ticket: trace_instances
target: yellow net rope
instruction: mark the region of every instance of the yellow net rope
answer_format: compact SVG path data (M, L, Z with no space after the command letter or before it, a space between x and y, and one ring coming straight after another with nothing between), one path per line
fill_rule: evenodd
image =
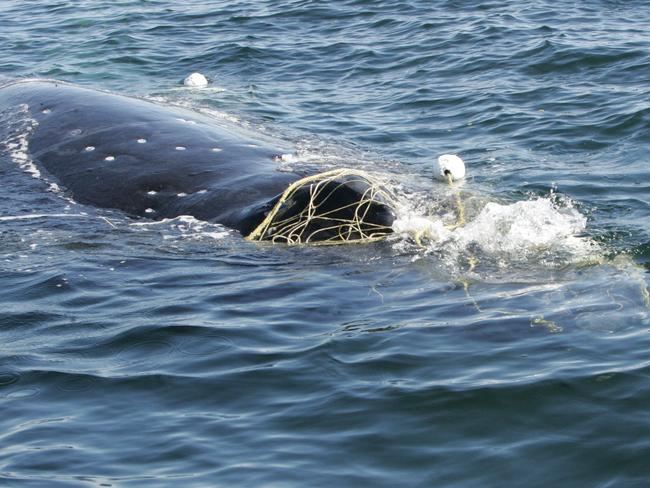
M453 189L456 206L457 216L457 220L455 224L445 226L449 229L452 230L466 225L465 207L461 197L460 191L454 184L453 176L447 172L446 177L449 187ZM473 306L478 312L483 312L476 300L472 296L469 291L470 281L466 278L461 280L466 296L471 301ZM472 273L478 264L478 259L470 252L467 259L468 265L467 273Z
M457 216L457 220L455 224L445 226L449 229L452 230L466 225L466 217L465 206L462 200L459 189L454 185L454 181L451 173L447 173L447 182L450 188L452 188L454 192L454 197L456 205ZM478 260L471 252L468 257L468 272L472 272L478 264ZM467 288L467 282L463 285Z
M457 209L457 223L451 226L447 226L451 229L464 226L466 224L465 209L459 190L454 186L453 181L453 177L451 173L447 173L447 182L450 187L454 189L454 196Z
M374 217L375 211L382 208L392 209L396 207L394 198L384 187L364 171L342 168L321 173L303 178L291 184L284 192L265 218L245 239L253 241L265 240L293 245L309 243L319 245L350 243L366 243L384 239L393 229L389 226L377 221Z

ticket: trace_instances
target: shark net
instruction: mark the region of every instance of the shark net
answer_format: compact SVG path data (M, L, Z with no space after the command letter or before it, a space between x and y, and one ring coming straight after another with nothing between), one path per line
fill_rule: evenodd
M291 184L278 199L263 221L247 236L247 240L258 241L266 240L276 243L285 243L290 245L305 244L319 244L364 243L381 240L393 231L391 225L395 217L393 211L396 207L394 198L384 187L365 172L344 168L325 172L303 178Z

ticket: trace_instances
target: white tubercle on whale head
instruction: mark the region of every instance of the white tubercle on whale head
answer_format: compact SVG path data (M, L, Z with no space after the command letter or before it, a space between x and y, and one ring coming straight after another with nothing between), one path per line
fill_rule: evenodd
M194 72L186 77L183 82L184 86L194 87L205 87L208 85L208 81L205 76L198 72Z
M462 159L456 155L449 154L445 154L438 157L437 161L434 164L434 175L438 180L447 181L449 175L453 181L464 178L465 174L465 165Z

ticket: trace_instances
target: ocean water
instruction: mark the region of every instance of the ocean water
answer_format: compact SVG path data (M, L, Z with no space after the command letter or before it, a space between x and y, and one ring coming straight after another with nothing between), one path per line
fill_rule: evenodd
M650 484L650 325L648 283L650 255L650 8L641 0L430 1L418 0L265 1L129 0L32 1L0 0L0 82L31 78L56 79L189 108L283 140L295 149L278 163L280 169L315 170L349 166L384 175L401 202L402 232L385 242L366 245L320 247L255 244L224 227L186 218L155 222L78 204L50 186L29 159L29 120L14 111L0 116L0 487L427 486L482 487L524 486L642 487ZM432 179L432 162L442 153L457 153L466 161L468 177L453 188ZM181 81L194 70L206 74L210 87L190 90ZM457 211L458 196L467 214L467 225L449 230ZM431 234L418 244L413 236L425 227Z

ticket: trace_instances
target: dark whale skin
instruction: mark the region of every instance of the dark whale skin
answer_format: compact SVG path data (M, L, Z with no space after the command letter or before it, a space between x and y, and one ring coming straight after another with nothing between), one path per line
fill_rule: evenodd
M77 202L102 207L119 209L131 215L157 219L191 215L202 220L218 222L247 234L260 221L271 200L301 176L287 172L279 172L274 157L288 150L260 137L250 138L236 125L180 108L164 106L143 100L50 81L25 81L11 84L0 88L0 108L27 105L31 116L38 123L28 142L29 153L34 162L57 180Z
M130 215L159 220L188 214L198 219L222 224L239 231L246 236L259 225L288 186L303 176L296 173L278 171L276 156L290 150L269 137L246 134L245 129L229 122L181 108L165 106L149 101L53 81L17 81L0 87L0 111L22 106L36 122L28 141L28 152L34 163L55 178L75 201L100 207L120 209ZM365 187L345 182L332 182L333 191L327 203L336 213L338 204L362 198ZM371 224L391 225L394 218L392 209L381 203L371 203L365 219ZM297 202L307 201L309 187L298 190L290 211L296 211ZM326 240L338 231L315 232L316 239Z

